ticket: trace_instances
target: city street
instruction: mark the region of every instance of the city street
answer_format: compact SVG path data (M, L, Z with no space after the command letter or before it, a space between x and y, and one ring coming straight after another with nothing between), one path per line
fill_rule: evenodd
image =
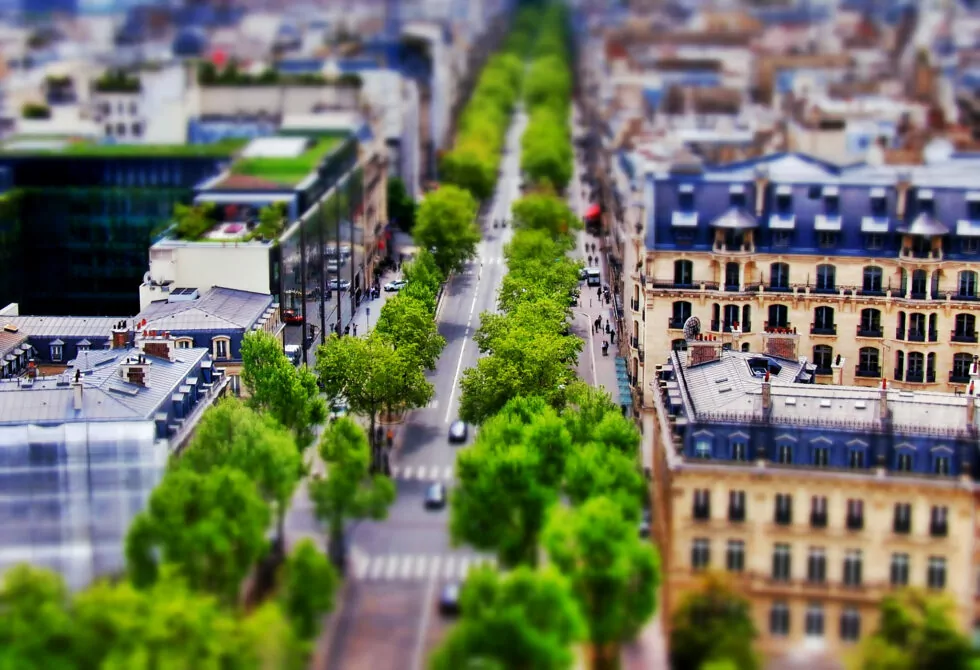
M448 623L436 610L439 591L446 583L462 581L473 566L491 559L466 548L452 548L448 534L448 508L432 512L424 507L425 489L436 480L451 486L456 451L466 446L448 443L448 428L457 417L460 376L480 357L472 336L479 325L479 313L495 309L496 294L506 269L502 250L512 233L510 228L494 228L493 220L510 219L511 204L520 194L520 137L527 120L519 113L509 131L496 193L483 223L484 235L477 258L449 281L437 315L440 331L448 341L436 370L428 375L435 388L435 398L428 407L411 413L404 424L396 427L393 475L399 494L384 523L360 522L350 531L351 563L343 601L331 619L326 654L319 667L331 670L390 668L421 669L428 654L440 640Z

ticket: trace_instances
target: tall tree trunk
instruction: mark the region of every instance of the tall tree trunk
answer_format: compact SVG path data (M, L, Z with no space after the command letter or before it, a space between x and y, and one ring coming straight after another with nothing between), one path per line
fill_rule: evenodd
M619 670L621 666L620 659L620 645L616 642L601 644L594 644L592 650L592 670Z
M329 526L328 545L328 554L333 564L341 575L345 575L346 557L346 551L343 518L338 519L332 519Z
M276 537L274 543L283 556L285 553L285 525L286 505L279 501L276 508Z
M370 420L369 441L371 445L371 450L372 456L370 473L374 474L378 472L380 448L379 442L376 433L376 427L377 411L372 409L370 416Z

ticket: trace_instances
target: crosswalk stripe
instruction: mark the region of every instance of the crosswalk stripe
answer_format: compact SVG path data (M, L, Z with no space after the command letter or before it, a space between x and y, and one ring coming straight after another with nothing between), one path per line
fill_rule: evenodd
M391 466L391 478L394 479L398 479L400 474L400 467L398 466Z
M445 468L444 479L449 480L453 479L453 468L452 466L448 466Z
M425 480L426 476L427 470L425 466L419 466L418 470L418 474L417 478L420 480Z
M413 566L413 556L405 556L402 562L400 574L400 579L408 579L411 574Z
M362 556L358 556L353 558L354 568L354 572L356 579L361 580L365 578L367 574L370 562L369 558Z
M441 557L436 555L430 565L429 577L434 579L438 576L441 563Z
M413 467L411 466L407 466L401 469L400 478L403 479L411 479L412 475Z
M380 557L373 557L371 560L372 563L370 573L370 579L377 579L381 577L382 572L384 568L384 558L379 556Z
M450 579L454 577L455 557L453 556L447 556L445 563L444 576L446 579Z
M467 556L460 559L459 573L459 577L460 581L464 581L466 579L470 566L470 560Z
M397 556L392 555L388 557L385 569L385 579L389 580L393 578L397 569L398 559L397 561Z
M422 578L425 574L425 570L426 564L425 556L420 555L416 557L415 568L415 578L418 579Z

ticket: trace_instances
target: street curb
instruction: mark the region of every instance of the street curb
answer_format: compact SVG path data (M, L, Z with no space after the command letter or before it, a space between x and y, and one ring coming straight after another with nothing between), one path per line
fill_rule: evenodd
M455 276L454 272L450 274L440 289L437 299L437 303L435 313L433 318L436 323L438 323L444 303L445 295Z
M341 583L341 587L335 595L335 609L325 616L326 620L322 626L320 635L316 638L315 643L310 655L309 670L316 670L325 668L334 645L337 627L344 614L350 593L353 588L353 581L348 577L344 577Z

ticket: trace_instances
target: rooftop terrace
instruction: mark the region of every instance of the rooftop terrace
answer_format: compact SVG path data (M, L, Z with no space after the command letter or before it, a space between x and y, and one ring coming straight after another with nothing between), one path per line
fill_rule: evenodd
M129 158L182 157L230 157L246 145L247 139L231 139L209 144L173 144L161 145L139 144L105 144L82 139L58 137L14 137L0 146L0 153L7 155L35 156L39 155L105 158L121 157Z
M247 187L244 180L237 180L247 188L261 188L264 181L266 188L283 187L291 189L296 187L312 173L318 166L341 142L340 137L322 137L312 140L302 137L273 137L254 140L244 149L239 159L232 165L229 178L222 181L223 186L236 187L235 177L249 177Z

